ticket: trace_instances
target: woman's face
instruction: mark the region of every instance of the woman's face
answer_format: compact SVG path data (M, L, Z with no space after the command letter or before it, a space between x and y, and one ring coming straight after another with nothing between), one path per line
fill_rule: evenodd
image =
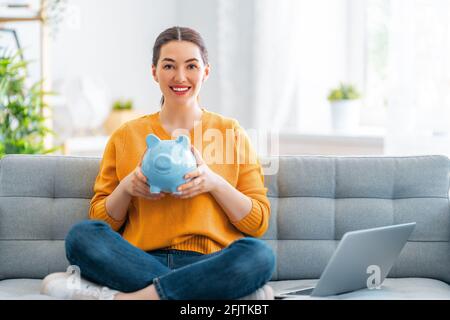
M159 83L162 92L166 102L178 104L195 104L203 83L208 77L210 69L210 65L205 65L202 59L200 48L193 43L186 41L172 41L162 46L158 65L152 67L152 71L155 81Z

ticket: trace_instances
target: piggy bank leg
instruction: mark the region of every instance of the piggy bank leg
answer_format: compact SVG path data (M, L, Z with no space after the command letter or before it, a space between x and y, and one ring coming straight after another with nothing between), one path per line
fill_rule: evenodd
M159 194L161 191L161 189L155 186L150 186L150 193L153 194Z

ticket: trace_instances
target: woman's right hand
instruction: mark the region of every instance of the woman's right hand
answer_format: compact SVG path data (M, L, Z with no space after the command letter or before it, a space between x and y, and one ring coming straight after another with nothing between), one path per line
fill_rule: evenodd
M147 183L147 179L143 173L141 167L137 166L133 171L120 182L123 186L124 189L127 194L133 197L138 197L150 200L158 200L165 197L165 193L162 192L158 194L151 194L149 185Z

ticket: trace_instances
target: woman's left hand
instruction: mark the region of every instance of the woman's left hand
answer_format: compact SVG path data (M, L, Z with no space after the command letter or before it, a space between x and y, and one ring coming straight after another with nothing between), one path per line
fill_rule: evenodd
M197 169L194 171L189 173L184 176L185 179L192 179L192 180L178 187L177 191L182 193L180 194L182 195L172 194L175 198L184 199L191 198L203 193L210 192L216 190L222 181L222 177L217 174L210 169L203 159L199 151L192 145L191 149L196 159L197 163Z

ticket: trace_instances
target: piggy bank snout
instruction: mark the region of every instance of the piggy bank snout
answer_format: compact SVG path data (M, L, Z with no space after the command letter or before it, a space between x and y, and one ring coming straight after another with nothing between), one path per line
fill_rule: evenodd
M165 171L169 170L172 166L172 162L170 157L166 155L160 155L156 157L155 160L154 164L156 169L161 171Z

